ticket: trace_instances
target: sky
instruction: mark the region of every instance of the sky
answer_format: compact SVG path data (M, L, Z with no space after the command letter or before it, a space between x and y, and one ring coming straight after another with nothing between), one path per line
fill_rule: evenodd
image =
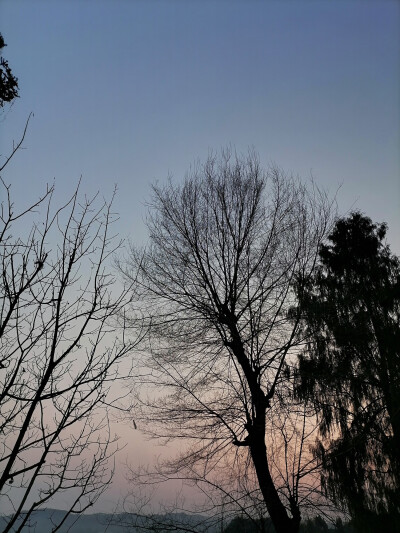
M8 166L3 177L11 185L16 205L24 205L38 196L55 180L57 203L72 193L82 175L82 192L110 197L114 186L119 187L114 206L121 217L115 228L121 237L137 242L146 242L145 218L151 183L163 183L170 175L178 182L196 159L205 160L210 151L232 145L241 154L254 147L265 166L276 164L286 172L307 180L312 176L320 187L337 196L339 212L346 215L352 208L361 210L376 221L389 223L388 239L394 252L400 254L400 2L393 0L295 0L266 1L246 0L98 0L20 1L0 0L0 29L8 46L3 52L19 82L20 98L0 116L0 155L4 159L22 132L29 113L34 112L23 148ZM147 453L142 442L133 453Z

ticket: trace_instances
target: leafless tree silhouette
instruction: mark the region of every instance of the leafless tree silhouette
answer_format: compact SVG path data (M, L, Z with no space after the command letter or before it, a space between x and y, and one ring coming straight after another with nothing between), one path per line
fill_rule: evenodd
M293 288L294 280L307 280L315 268L318 249L333 221L333 205L315 185L308 187L275 168L263 172L255 153L240 158L226 149L220 157L210 156L204 165L198 164L189 174L182 185L154 186L148 221L151 242L144 250L133 247L127 262L120 261L119 266L127 280L136 280L132 322L145 320L148 329L147 344L144 350L142 384L155 391L157 401L142 395L137 402L143 407L144 430L154 437L191 443L180 456L163 464L158 472L159 479L174 477L213 482L222 466L244 473L241 479L255 481L252 490L271 518L278 533L298 532L304 495L302 491L307 480L304 461L306 427L276 416L298 416L289 387L293 357L303 341L299 326L300 317ZM289 449L296 441L297 449L289 471Z
M3 519L4 531L21 531L35 509L51 506L57 496L68 494L69 507L62 521L53 525L56 532L70 513L79 514L92 505L110 482L113 469L112 458L118 447L109 425L108 408L118 405L120 400L110 389L113 382L121 377L119 363L133 347L125 338L123 329L117 329L117 319L128 295L123 288L115 295L114 277L110 274L110 257L120 244L110 233L113 220L112 204L95 197L91 199L80 197L79 187L65 204L54 210L52 204L54 187L47 188L44 195L27 207L17 210L12 198L12 188L1 179L0 240L1 281L0 286L0 494L5 508L11 509Z

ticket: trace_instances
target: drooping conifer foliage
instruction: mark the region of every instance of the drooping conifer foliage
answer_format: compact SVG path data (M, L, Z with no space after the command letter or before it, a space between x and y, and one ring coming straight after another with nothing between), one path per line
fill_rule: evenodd
M324 467L323 482L328 492L347 506L359 531L374 531L377 522L388 531L400 531L400 334L399 327L400 305L400 259L392 254L384 240L387 228L385 224L375 224L369 219L356 211L347 218L338 221L327 245L322 246L320 252L321 265L306 289L298 292L311 342L299 360L299 395L311 397L319 409L320 416L319 425L321 440L314 451L322 460Z

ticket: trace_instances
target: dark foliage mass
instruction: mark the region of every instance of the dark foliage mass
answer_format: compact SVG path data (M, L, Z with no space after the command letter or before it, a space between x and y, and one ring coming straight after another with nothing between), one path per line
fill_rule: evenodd
M0 60L0 107L2 108L4 104L10 102L18 96L18 79L14 76L10 67L7 60L5 60L1 55ZM2 50L6 45L3 37L0 32L0 55Z
M326 489L335 499L348 507L358 531L376 531L377 524L389 531L400 531L400 336L399 327L400 305L400 259L393 255L384 241L387 228L385 224L373 224L370 219L357 212L338 221L327 245L322 246L320 253L321 266L305 289L298 292L311 341L305 352L301 355L299 368L300 378L299 393L312 398L320 413L319 427L321 439L314 451L324 465L323 483Z
M262 520L251 520L247 518L238 516L233 519L224 530L224 533L275 533L275 529L270 519L266 518ZM309 518L303 521L300 526L299 533L323 533L327 532L354 533L354 530L351 524L343 523L342 518L337 518L333 527L328 525L326 521L320 516L318 515L312 518Z

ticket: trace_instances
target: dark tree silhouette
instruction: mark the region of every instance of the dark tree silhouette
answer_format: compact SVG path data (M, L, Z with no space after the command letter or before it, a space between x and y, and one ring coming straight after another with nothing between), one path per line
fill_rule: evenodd
M0 60L0 107L2 108L6 102L7 104L18 97L18 79L14 76L10 67L9 66L7 61L1 55ZM0 32L0 54L2 53L2 49L6 46L4 39Z
M287 364L295 347L301 343L292 284L301 271L304 280L312 273L320 244L331 223L331 204L316 190L311 191L275 168L268 172L262 170L255 154L239 159L226 150L220 158L210 157L204 165L198 165L181 186L155 187L151 212L149 218L150 244L144 251L133 248L129 263L122 266L125 276L136 279L139 324L147 323L149 335L146 351L150 356L145 362L146 374L140 378L147 387L154 386L160 401L146 406L148 418L144 428L155 436L185 440L193 445L174 462L170 461L160 476L184 476L212 480L220 465L230 461L232 470L237 461L253 475L259 498L280 533L297 532L300 524L301 487L307 469L298 455L284 473L283 484L274 474L274 461L279 462L274 441L282 427L275 416L283 403L291 401L288 392L289 374ZM285 454L296 441L303 450L302 425L298 435L290 427L291 438L283 431L280 465L284 471Z
M120 378L119 363L133 346L122 335L116 336L116 321L123 306L126 293L112 294L113 278L107 267L110 255L118 245L110 235L110 226L114 217L109 203L79 197L78 190L58 209L52 209L53 187L49 188L38 201L18 210L12 199L10 187L1 180L0 238L0 497L3 503L3 532L24 530L35 510L53 506L59 494L68 495L69 508L55 518L51 531L57 531L70 513L77 516L94 503L110 482L112 475L112 457L118 448L108 423L108 409L119 404L120 391L116 394L110 390L112 382Z
M262 524L260 521L252 521L242 516L238 516L233 519L223 531L223 533L277 533L270 519L266 519ZM318 515L312 518L309 518L302 522L300 526L299 533L325 533L329 532L329 526L321 516ZM344 526L340 529L343 533L347 533L348 530ZM337 529L332 530L337 532Z
M304 279L300 284L298 292L311 341L307 349L300 357L299 372L300 382L299 393L308 395L319 410L321 440L314 453L322 459L324 469L323 481L327 490L337 501L346 503L357 527L363 532L376 531L377 523L387 531L400 531L400 334L399 326L400 308L400 266L398 257L394 256L385 242L386 224L373 224L370 219L357 212L347 218L339 220L329 238L330 244L321 247L320 256L321 266L304 291Z

